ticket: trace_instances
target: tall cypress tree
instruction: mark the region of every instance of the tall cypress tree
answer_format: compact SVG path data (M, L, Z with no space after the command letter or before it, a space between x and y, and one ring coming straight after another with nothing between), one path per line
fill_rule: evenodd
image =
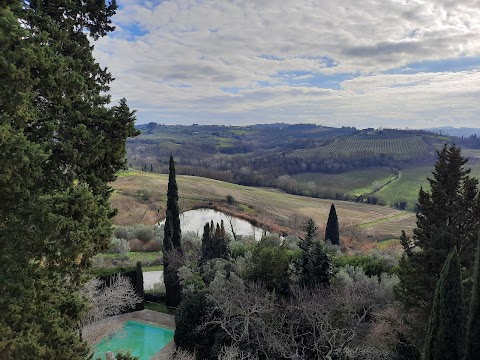
M480 359L480 234L478 235L477 247L474 274L474 281L468 321L464 360L473 360Z
M405 253L399 267L399 273L400 283L396 290L400 300L407 306L413 306L422 311L426 316L430 313L436 284L439 278L442 267L449 253L456 247L464 273L464 278L471 276L473 266L477 232L480 225L480 199L477 188L478 180L469 177L470 169L464 169L467 160L461 156L460 148L454 145L446 146L439 152L432 178L428 178L430 185L430 191L420 190L419 194L416 226L412 239L403 238L402 243Z
M163 253L164 269L164 281L166 293L166 305L170 307L177 307L181 300L181 287L177 273L179 267L181 262L180 259L182 255L181 240L180 215L178 203L178 189L176 181L175 167L173 155L170 156L169 177L167 195L166 218L164 229Z
M330 210L325 233L325 241L329 240L333 245L340 245L339 234L339 229L338 218L336 212L336 210L334 204L332 204Z
M462 291L462 278L459 257L456 249L449 255L441 271L440 277L436 286L433 305L428 327L424 350L422 356L422 360L458 360L462 359L464 351L465 330L464 327L464 311Z

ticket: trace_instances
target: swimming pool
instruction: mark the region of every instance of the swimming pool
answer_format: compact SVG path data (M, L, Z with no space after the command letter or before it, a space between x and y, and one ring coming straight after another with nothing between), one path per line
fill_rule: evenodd
M150 325L140 322L130 320L125 322L122 328L112 333L109 337L105 338L96 345L93 359L101 358L103 360L106 352L111 351L116 355L119 351L128 352L132 355L140 358L140 360L150 360L152 356L162 349L165 345L173 339L174 331L156 326Z

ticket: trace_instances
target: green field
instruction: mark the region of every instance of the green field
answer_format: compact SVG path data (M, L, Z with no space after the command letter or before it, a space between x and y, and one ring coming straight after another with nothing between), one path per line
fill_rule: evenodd
M393 205L395 202L400 200L407 201L407 208L411 210L414 209L418 196L419 191L422 186L425 190L429 190L429 184L426 177L432 177L433 166L420 166L409 168L400 171L398 179L390 183L374 194L388 205ZM468 167L472 169L471 175L477 178L480 178L480 165L468 165L468 162L466 167Z
M380 236L390 235L397 236L402 229L411 230L415 223L414 214L410 212L403 212L387 207L344 201L319 199L287 194L277 190L244 186L233 184L211 179L191 176L177 176L180 210L184 211L203 206L226 206L225 200L227 195L233 196L236 200L238 205L233 211L267 225L271 228L298 231L306 218L310 217L315 220L320 229L323 229L326 223L331 204L335 204L341 225L353 224ZM116 190L112 197L113 206L120 211L114 219L114 223L125 225L140 223L153 224L159 221L165 212L165 196L167 188L168 176L143 172L133 172L120 176L112 185ZM150 195L149 199L141 198L137 195L139 190L147 190ZM248 212L241 210L248 208Z
M371 168L373 169L353 171L337 174L313 173L305 173L292 176L297 182L304 184L308 186L309 183L314 185L318 191L325 193L337 193L353 195L357 196L373 192L390 181L396 178L396 174L391 169L387 168Z
M337 139L331 143L325 146L311 149L293 151L290 156L296 157L309 158L313 157L322 158L334 156L338 157L362 154L366 156L373 154L383 154L398 160L404 160L417 157L419 154L423 154L429 150L429 146L419 137L381 138L383 139L357 138L352 137L350 138Z

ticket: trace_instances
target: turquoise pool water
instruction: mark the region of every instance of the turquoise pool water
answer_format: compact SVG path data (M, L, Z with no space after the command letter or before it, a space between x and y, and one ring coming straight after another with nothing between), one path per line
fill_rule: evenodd
M169 342L173 339L174 331L167 329L130 320L125 323L123 327L113 333L107 338L104 339L96 345L95 350L94 359L100 358L104 360L106 352L111 351L116 354L120 351L126 352L127 350L132 355L140 358L140 360L150 360L153 355L159 351Z

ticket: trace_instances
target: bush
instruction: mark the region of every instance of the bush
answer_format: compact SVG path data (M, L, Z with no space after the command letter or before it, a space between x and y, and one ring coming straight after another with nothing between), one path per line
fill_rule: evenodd
M147 252L157 252L162 250L162 243L155 240L150 240L142 246L142 251Z
M203 322L204 318L208 312L208 310L211 305L204 291L200 291L195 293L189 293L185 296L183 298L177 310L175 317L176 327L174 337L175 344L180 348L194 352L198 355L208 355L212 344L214 343L214 339L209 339L209 337L205 335L205 331L200 331L197 329ZM205 356L201 358L206 358Z
M236 203L236 202L235 198L231 195L227 195L226 198L227 204L230 205L235 205Z
M284 247L265 247L258 244L253 253L251 258L247 266L247 278L252 281L258 281L264 284L270 291L274 290L278 293L284 295L288 295L290 285L289 281L290 275L290 265L291 255Z
M379 276L385 272L389 272L392 268L386 261L382 259L364 255L355 255L351 256L345 255L340 255L342 256L335 257L333 262L335 267L344 267L349 266L362 268L367 276Z
M144 245L142 241L138 239L134 239L129 241L130 249L133 252L138 252L142 251Z
M144 242L152 240L156 237L160 238L163 242L163 228L154 226L150 226L142 224L137 224L130 226L115 226L114 233L115 237L129 240L138 239Z
M135 231L136 238L144 242L147 242L154 239L154 232L153 227L144 225L138 225Z
M129 242L125 239L120 239L113 236L110 242L110 246L107 252L109 253L120 254L125 254L129 252L130 251L130 247Z

